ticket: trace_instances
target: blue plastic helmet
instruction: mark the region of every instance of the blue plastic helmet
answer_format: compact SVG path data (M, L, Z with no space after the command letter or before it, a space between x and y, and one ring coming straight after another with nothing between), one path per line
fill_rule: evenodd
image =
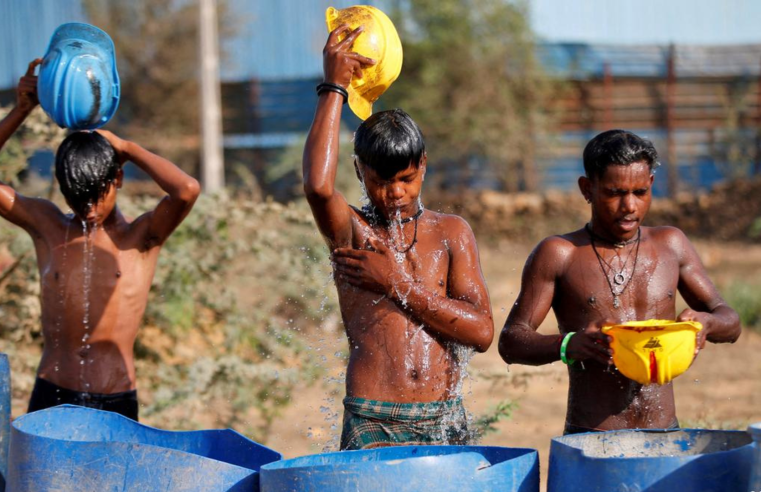
M109 35L97 27L83 23L67 23L58 27L53 34L41 66L38 79L38 98L43 109L59 126L77 130L91 130L101 127L109 121L118 107L120 95L119 79L116 64L114 44Z

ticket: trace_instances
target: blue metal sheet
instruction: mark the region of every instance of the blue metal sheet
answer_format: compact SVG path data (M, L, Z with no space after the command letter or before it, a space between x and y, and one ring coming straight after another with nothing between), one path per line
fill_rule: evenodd
M385 11L385 1L379 0L296 0L261 1L248 0L228 0L240 27L239 34L224 45L228 60L223 64L221 77L224 82L256 79L265 80L310 78L322 75L322 49L327 38L327 30L325 22L325 11L329 6L343 8L361 3L375 6Z
M679 44L736 44L761 42L761 32L758 28L758 22L761 17L761 3L756 0L597 0L571 1L563 0L529 0L529 7L532 26L540 38L550 42L575 42L615 44L668 44L672 42Z
M0 71L0 90L14 88L17 84L18 80L25 72L28 64L32 59L43 56L51 36L56 27L65 22L84 22L85 18L80 0L2 0L0 4Z

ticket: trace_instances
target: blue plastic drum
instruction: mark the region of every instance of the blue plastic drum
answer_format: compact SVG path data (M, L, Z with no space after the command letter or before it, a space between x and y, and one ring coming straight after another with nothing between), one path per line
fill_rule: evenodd
M753 452L751 436L744 431L730 431L686 429L682 430L630 430L580 434L554 438L551 443L549 467L548 492L689 492L747 491Z
M353 491L372 492L417 492L422 491L493 492L539 492L538 454L536 450L496 447L460 446L400 446L358 451L349 451L308 456L276 462L263 466L260 473L261 492L295 492L320 491L343 492Z
M114 413L68 405L64 405L22 416L13 422L8 477L8 489L17 492L75 491L124 492L164 491L247 492L258 490L258 471L262 465L281 459L281 454L256 443L231 430L211 430L180 432L165 431L146 426Z
M6 487L8 458L10 439L11 399L11 392L10 369L9 362L6 354L0 354L0 492L4 492Z
M751 475L749 490L758 492L761 491L761 423L757 423L749 426L748 431L754 440L753 449L753 457Z

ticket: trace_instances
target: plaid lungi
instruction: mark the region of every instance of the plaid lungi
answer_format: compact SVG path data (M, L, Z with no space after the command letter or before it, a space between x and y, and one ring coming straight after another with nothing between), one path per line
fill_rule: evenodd
M461 398L449 400L420 403L399 403L378 401L361 398L347 397L343 401L345 407L341 440L341 450L353 450L398 445L461 445L468 444L470 437L467 426L467 419Z

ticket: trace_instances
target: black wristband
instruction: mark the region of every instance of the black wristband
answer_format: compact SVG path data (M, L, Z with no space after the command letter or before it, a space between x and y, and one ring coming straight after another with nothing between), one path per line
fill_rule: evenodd
M326 82L324 82L316 86L316 91L318 95L319 95L326 91L338 93L342 95L344 100L344 105L348 100L348 91L340 85Z

